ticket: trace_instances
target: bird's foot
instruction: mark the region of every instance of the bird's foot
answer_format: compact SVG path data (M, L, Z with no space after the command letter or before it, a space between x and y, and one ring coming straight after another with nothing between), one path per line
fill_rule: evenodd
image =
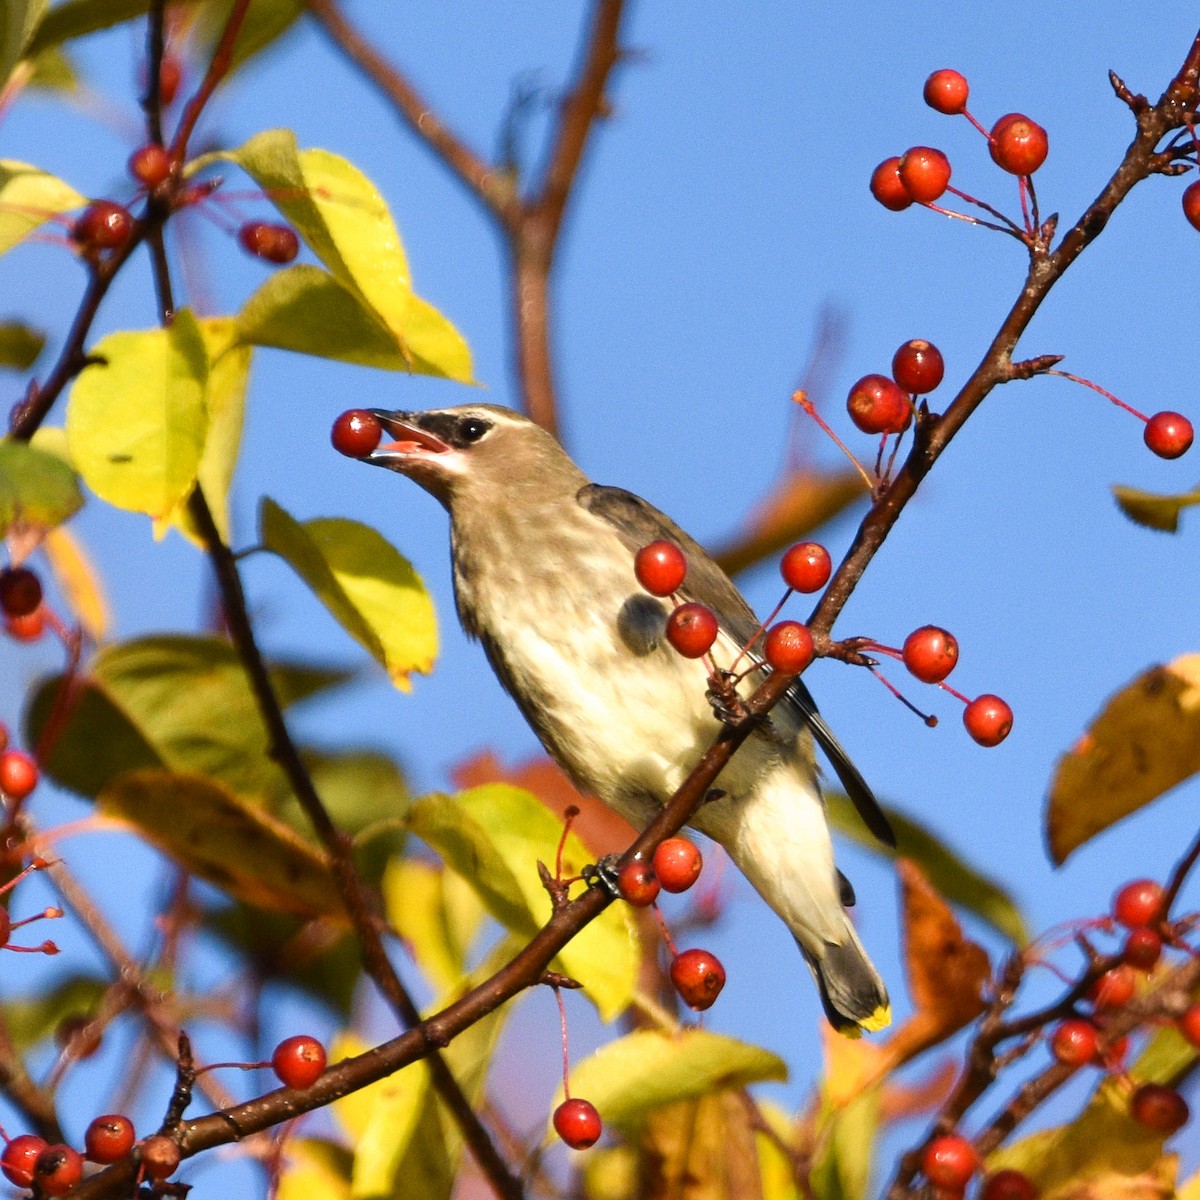
M739 694L733 681L734 677L730 672L722 671L710 676L706 696L717 719L727 725L736 726L746 719L749 715L743 700Z
M597 863L585 866L580 874L589 887L599 887L604 889L609 895L615 899L620 897L618 882L620 856L616 854L610 854L601 858Z

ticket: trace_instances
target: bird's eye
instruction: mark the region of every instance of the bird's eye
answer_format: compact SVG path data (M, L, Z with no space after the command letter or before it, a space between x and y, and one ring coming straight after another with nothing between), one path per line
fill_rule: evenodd
M458 433L465 442L474 442L480 440L489 429L491 425L486 421L477 417L468 417L459 422Z

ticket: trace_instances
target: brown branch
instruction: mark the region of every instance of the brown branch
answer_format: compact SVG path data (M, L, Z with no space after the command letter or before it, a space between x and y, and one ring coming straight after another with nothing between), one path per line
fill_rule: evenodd
M342 52L388 99L396 111L415 134L428 145L499 223L510 232L516 228L520 207L515 182L508 173L496 169L466 144L430 106L408 79L386 60L348 21L335 0L308 0L308 9L325 33Z
M407 1032L362 1054L330 1066L312 1088L302 1092L286 1088L183 1124L179 1141L186 1157L232 1141L325 1105L430 1055L432 1047L447 1045L453 1038L523 990L539 984L544 972L560 949L613 901L608 892L597 886L561 906L527 945L485 982ZM764 715L781 699L794 677L777 674L766 680L746 703L747 716L735 726L725 726L677 792L622 856L621 863L649 854L660 841L680 829L705 799L717 776ZM85 1180L72 1194L82 1200L121 1196L133 1174L127 1161Z
M235 556L221 538L201 489L194 488L188 508L207 550L223 601L227 623L268 732L271 755L279 764L328 855L334 879L358 939L364 968L403 1023L416 1031L422 1027L420 1012L387 957L365 888L353 862L350 840L332 823L292 739L253 630ZM437 1049L441 1042L423 1038L423 1055L429 1055L431 1075L437 1092L452 1114L472 1152L498 1194L506 1200L521 1200L523 1187L513 1175Z
M433 110L408 79L392 65L345 19L336 0L308 0L309 11L340 50L374 83L413 132L427 144L496 221L504 237L509 260L514 368L526 414L553 433L558 431L557 400L550 316L551 276L565 213L595 122L608 111L605 90L613 69L620 60L619 36L624 0L595 0L594 16L575 81L560 108L558 122L546 155L542 182L531 200L521 200L514 173L494 167L466 145Z
M0 1089L32 1125L34 1131L51 1143L60 1142L64 1139L53 1098L47 1090L39 1086L30 1075L11 1038L7 1022L0 1016Z
M1195 112L1197 101L1197 77L1200 70L1200 37L1198 33L1180 70L1156 105L1137 111L1137 132L1113 176L1052 253L1040 237L1031 248L1031 260L1024 286L981 361L943 415L919 424L912 449L901 470L864 517L851 547L808 621L815 635L827 635L867 567L929 470L964 424L997 385L1015 378L1011 355L1042 302L1082 251L1102 232L1113 212L1136 184L1159 171L1170 154L1156 150L1163 137L1185 123L1186 114Z

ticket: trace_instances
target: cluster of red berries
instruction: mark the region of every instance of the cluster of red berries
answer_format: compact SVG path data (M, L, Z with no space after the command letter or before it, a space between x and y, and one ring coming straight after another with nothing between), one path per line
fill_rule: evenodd
M1000 697L986 693L970 701L943 683L957 664L959 653L957 640L948 630L928 624L919 628L907 636L899 655L911 674L922 682L939 685L964 701L963 724L973 740L986 747L998 746L1008 735L1012 728L1013 714L1011 707Z
M379 445L383 431L378 419L369 411L361 409L353 409L342 413L336 418L331 431L331 441L334 448L340 453L348 457L361 458L371 453Z
M43 601L42 585L36 573L26 566L10 566L0 570L0 610L7 634L20 641L34 641L44 632L46 617Z
M685 581L688 568L685 556L677 544L664 538L640 548L634 559L635 576L642 587L652 595L662 598L674 597ZM666 638L676 651L687 658L701 658L712 648L719 634L719 620L708 606L692 601L676 602L666 622ZM762 654L772 668L790 674L800 673L811 663L814 653L812 638L806 626L796 621L782 621L765 630ZM813 592L823 587L831 574L831 560L825 548L814 542L802 542L791 547L781 559L780 570L788 591Z
M133 1124L127 1116L113 1113L95 1117L84 1133L84 1154L65 1144L50 1144L38 1135L24 1134L8 1139L0 1161L0 1169L6 1178L19 1187L35 1187L39 1195L56 1197L64 1195L82 1179L84 1159L100 1165L110 1165L128 1157L137 1147L141 1176L160 1183L174 1174L183 1158L180 1147L171 1137L155 1135L138 1142ZM288 1087L307 1088L313 1084L325 1068L326 1056L322 1044L311 1036L299 1035L284 1040L275 1049L271 1064L280 1080Z
M1123 961L1100 976L1089 990L1090 1016L1069 1018L1061 1022L1050 1035L1050 1051L1057 1061L1071 1067L1098 1065L1111 1069L1121 1069L1128 1039L1108 1037L1105 1026L1106 1016L1130 1003L1137 991L1137 972L1149 973L1157 965L1164 948L1164 936L1170 937L1165 908L1166 895L1161 883L1141 878L1125 885L1117 891L1107 923L1127 930L1121 954ZM1130 1114L1136 1122L1165 1136L1175 1132L1189 1121L1188 1103L1174 1090L1158 1083L1142 1083L1130 1095ZM1200 1047L1200 1004L1193 1004L1178 1018L1177 1028L1190 1045Z
M923 97L929 106L946 115L964 115L987 139L989 152L994 162L1009 173L1026 179L1041 167L1048 154L1048 136L1045 129L1023 114L1010 112L997 120L989 132L967 110L969 86L963 74L951 69L943 69L934 72L926 81ZM947 156L940 150L926 146L915 146L899 156L889 157L877 166L871 177L870 190L877 201L892 211L902 211L915 203L932 206L949 188L952 169Z
M893 356L891 376L873 373L860 378L850 389L847 400L847 409L853 423L864 433L885 435L903 433L913 421L915 398L933 391L944 378L944 360L937 347L924 339L913 339L903 344Z
M635 907L648 907L656 902L661 890L677 894L689 890L699 877L703 866L701 852L689 839L672 836L658 845L649 863L638 858L625 866L618 875L617 888L623 898ZM711 952L701 949L690 949L673 954L670 975L678 994L692 1010L703 1011L713 1006L727 979L722 964Z

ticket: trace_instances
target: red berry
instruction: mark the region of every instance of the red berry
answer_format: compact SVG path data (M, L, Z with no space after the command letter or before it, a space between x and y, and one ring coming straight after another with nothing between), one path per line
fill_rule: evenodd
M927 105L939 112L948 115L961 114L966 108L969 91L968 80L959 72L952 69L940 69L932 73L925 82L923 93L924 99Z
M671 893L680 893L689 889L700 875L702 868L702 855L698 848L686 838L676 836L664 840L655 850L653 857L653 870L663 889Z
M1185 217L1194 228L1200 231L1200 181L1196 181L1187 187L1182 196L1182 205Z
M1022 114L1010 113L1000 118L993 127L989 140L989 150L992 158L1003 170L1016 175L1032 175L1044 162L1048 153L1048 136L1045 129Z
M11 935L12 923L11 916L7 908L0 905L0 947L6 946L10 939Z
M287 264L295 259L299 250L299 240L295 232L289 226L264 222L245 222L238 231L238 239L243 248L252 255L274 264Z
M577 1098L564 1100L554 1111L552 1121L555 1130L564 1143L573 1149L582 1150L594 1145L602 1134L602 1121L596 1109L589 1101Z
M177 1170L182 1158L181 1150L174 1140L164 1135L154 1135L141 1142L140 1161L145 1174L152 1180L159 1181L167 1179Z
M961 1192L979 1167L979 1159L972 1145L959 1135L943 1135L933 1139L925 1148L922 1155L922 1169L928 1180L937 1187L957 1192Z
M1089 1021L1075 1018L1063 1021L1056 1029L1051 1037L1050 1048L1053 1055L1060 1063L1077 1067L1096 1061L1099 1049L1099 1036L1097 1028Z
M72 238L86 252L114 249L123 245L132 234L134 225L133 217L122 205L106 200L98 200L91 203L76 220L72 228Z
M123 1158L130 1153L136 1140L134 1127L129 1118L121 1114L107 1114L95 1118L89 1125L85 1133L85 1147L87 1159L100 1164L110 1164Z
M1183 455L1191 446L1194 436L1193 426L1187 418L1176 412L1164 411L1155 414L1148 419L1144 431L1144 441L1148 448L1158 456L1167 459L1174 459Z
M655 541L639 549L634 559L634 569L637 580L646 591L655 596L664 597L678 590L687 575L687 562L681 549L673 542L664 539Z
M776 624L767 632L764 642L764 657L773 669L789 674L798 674L809 666L814 656L813 640L807 626L795 621L784 621Z
M0 790L9 800L18 801L24 800L34 789L39 781L39 769L34 759L19 750L10 749L0 752Z
M619 873L617 879L617 887L623 899L636 907L648 907L656 900L661 889L660 883L651 866L641 859L628 863Z
M900 160L899 156L892 156L878 165L872 174L870 182L871 193L880 204L892 211L902 211L913 204L913 198L901 181L898 170Z
M859 429L868 434L900 433L908 426L912 413L912 407L907 395L891 378L880 374L869 374L856 382L849 392L847 403L847 409L852 420Z
M331 443L339 453L351 457L359 458L371 453L378 446L382 436L382 428L377 418L367 410L355 409L341 413L334 422L331 433Z
M71 1147L57 1143L43 1150L34 1163L33 1176L36 1186L42 1195L56 1197L64 1195L81 1180L83 1172L83 1157Z
M945 679L955 667L959 653L958 644L952 633L935 626L929 625L920 628L909 634L904 643L902 653L905 666L916 678L927 683L938 683Z
M48 1143L41 1137L30 1134L23 1134L11 1139L7 1144L0 1160L0 1168L9 1181L20 1187L28 1188L32 1184L34 1164L42 1152L48 1148Z
M37 575L26 567L8 567L0 571L0 608L8 617L22 617L33 613L42 602L42 587Z
M1162 951L1162 939L1156 932L1147 928L1136 928L1129 933L1123 951L1123 959L1130 967L1147 972L1151 971L1160 959Z
M1200 1002L1193 1004L1183 1013L1178 1022L1178 1026L1181 1034L1190 1045L1200 1048Z
M1037 1187L1026 1175L1016 1169L1002 1169L987 1177L980 1191L980 1200L1035 1200L1039 1194Z
M4 616L4 625L6 632L15 640L27 643L38 640L45 631L46 619L45 605L41 605L33 612L27 615L19 617Z
M714 1003L724 986L726 979L724 968L716 957L706 950L693 948L682 952L675 957L670 968L670 975L678 993L687 1005L697 1011L707 1010Z
M919 395L931 392L941 383L944 375L944 359L935 345L923 339L913 339L903 344L896 352L892 361L892 375L897 384L906 391Z
M1130 1100L1130 1112L1135 1121L1147 1128L1165 1135L1173 1134L1187 1123L1190 1114L1186 1101L1173 1089L1157 1083L1144 1083L1135 1090Z
M913 200L919 203L930 203L938 199L945 191L951 176L951 166L944 152L930 147L918 146L910 149L899 159L898 172L900 181Z
M161 103L165 106L169 106L173 102L178 91L182 76L182 67L178 58L169 54L163 56L160 64L159 81L159 91Z
M1133 998L1136 988L1136 976L1132 968L1125 964L1120 964L1101 975L1095 982L1089 992L1089 998L1098 1010L1121 1008Z
M276 1075L285 1086L300 1089L309 1088L319 1077L326 1067L326 1055L324 1047L317 1039L306 1035L295 1035L280 1042L274 1050L271 1062Z
M813 593L825 586L831 574L832 566L829 552L819 543L808 541L795 544L786 551L780 562L780 572L786 585L796 591L804 593Z
M964 724L970 736L979 744L989 748L998 745L1011 733L1013 715L1010 706L999 697L991 694L983 694L967 704L963 715Z
M676 607L669 616L666 625L666 636L671 645L683 656L689 658L698 658L706 654L715 642L718 632L718 622L711 610L705 606L694 602L689 602Z
M172 162L170 154L163 146L155 143L150 143L142 146L133 152L128 161L128 169L131 175L146 187L152 189L166 180L172 173Z
M1139 879L1123 885L1114 896L1112 914L1115 920L1129 929L1134 929L1156 925L1163 916L1162 908L1165 895L1165 889L1153 879Z

